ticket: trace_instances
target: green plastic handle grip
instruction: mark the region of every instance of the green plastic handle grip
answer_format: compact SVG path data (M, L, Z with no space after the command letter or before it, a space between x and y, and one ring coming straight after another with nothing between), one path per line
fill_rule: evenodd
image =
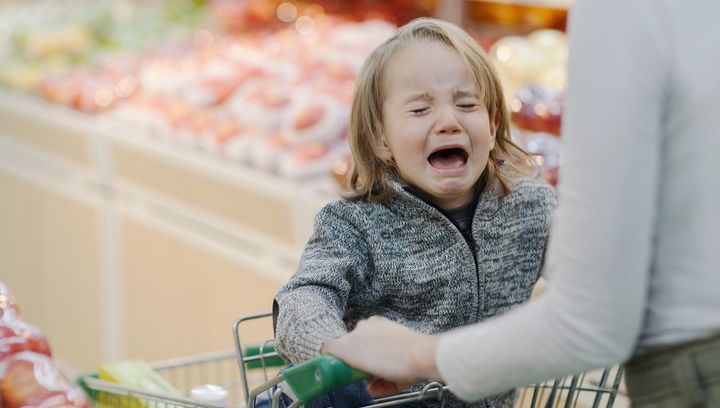
M352 368L340 360L332 356L320 356L284 370L282 376L295 396L304 404L309 402L327 393L333 389L347 385L354 381L369 378L368 374Z

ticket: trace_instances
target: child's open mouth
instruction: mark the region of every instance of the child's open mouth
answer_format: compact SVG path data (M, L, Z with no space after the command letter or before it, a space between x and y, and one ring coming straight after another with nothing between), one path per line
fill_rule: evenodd
M447 170L460 169L466 165L468 158L468 153L463 149L459 147L453 147L451 148L442 148L430 154L428 161L433 168L441 170Z

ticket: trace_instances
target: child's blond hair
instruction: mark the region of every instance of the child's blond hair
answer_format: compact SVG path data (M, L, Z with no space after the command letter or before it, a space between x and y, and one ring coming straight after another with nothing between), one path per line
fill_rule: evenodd
M487 180L498 179L505 194L510 192L512 175L522 172L512 163L517 155L529 163L529 157L521 148L511 141L509 123L502 88L496 71L486 55L477 42L462 29L450 23L430 18L419 18L402 27L390 38L374 50L363 64L354 91L350 117L348 138L354 162L349 181L350 192L345 195L345 199L381 202L387 200L390 193L388 182L398 177L394 162L381 160L377 150L381 144L382 110L386 89L385 78L391 59L401 47L414 41L438 41L457 51L473 74L480 94L479 98L485 104L491 121L497 121L495 148L490 152L488 163L482 177Z

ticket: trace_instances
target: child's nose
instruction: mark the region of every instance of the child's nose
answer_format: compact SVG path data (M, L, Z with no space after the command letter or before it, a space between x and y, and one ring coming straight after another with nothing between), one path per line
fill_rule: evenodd
M461 127L455 114L454 107L447 107L442 109L438 113L438 118L437 122L436 127L437 132L441 134L452 134L457 133L461 131Z

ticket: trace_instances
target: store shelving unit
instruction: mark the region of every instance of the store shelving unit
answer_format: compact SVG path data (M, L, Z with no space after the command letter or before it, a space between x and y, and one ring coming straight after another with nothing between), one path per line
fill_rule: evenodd
M16 292L27 319L42 327L56 349L57 358L79 369L92 369L102 361L131 356L152 360L222 348L229 344L229 326L236 315L269 308L275 291L294 269L305 241L311 233L314 214L335 196L332 180L296 183L178 145L174 145L114 121L110 115L87 115L23 94L0 90L0 188L3 198L0 213L10 227L3 231L2 279ZM85 344L98 345L93 352L74 348L79 335ZM182 336L189 331L208 334L204 336ZM69 309L67 313L58 313L56 306Z

